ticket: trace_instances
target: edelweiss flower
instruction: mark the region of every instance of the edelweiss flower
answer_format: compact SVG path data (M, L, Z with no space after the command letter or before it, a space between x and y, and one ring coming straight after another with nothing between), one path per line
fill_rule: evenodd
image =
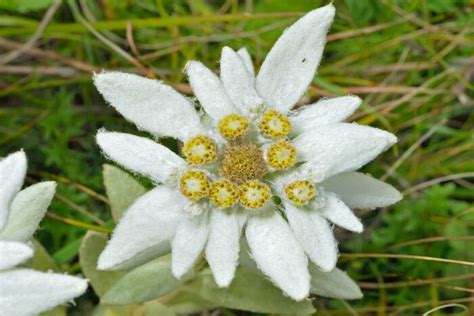
M34 250L29 242L50 203L54 195L56 186L55 182L42 182L31 186L19 192L25 179L27 162L24 152L20 151L10 155L0 161L0 297L0 315L35 315L71 300L85 292L88 282L80 278L60 274L40 272L30 269L14 267L33 257Z
M296 300L304 299L309 294L310 282L307 257L325 271L331 271L335 266L338 254L330 222L355 232L363 231L362 225L349 208L372 208L386 206L400 200L400 194L392 187L364 174L354 172L396 142L396 136L378 129L342 122L355 111L361 102L359 98L351 96L323 100L295 111L290 110L302 96L311 82L322 55L327 32L335 13L334 7L329 5L308 13L283 33L266 58L256 78L250 56L244 48L236 52L226 46L222 51L220 79L200 62L190 61L184 69L202 110L197 112L193 103L163 83L130 74L112 72L95 75L94 80L99 91L110 104L140 129L152 133L155 137L168 136L182 140L182 158L163 146L149 139L122 133L99 131L96 140L106 156L129 170L148 177L156 183L156 187L138 199L126 213L99 259L99 269L128 268L165 253L171 244L173 274L179 278L189 271L203 250L218 286L227 287L233 279L239 256L239 242L243 229L252 256L261 271L289 296Z

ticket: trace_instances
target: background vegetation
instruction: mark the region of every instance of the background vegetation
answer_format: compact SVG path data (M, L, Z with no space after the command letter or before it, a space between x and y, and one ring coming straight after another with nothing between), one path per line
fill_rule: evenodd
M360 236L339 230L341 256L339 266L347 270L363 289L365 296L362 300L349 302L316 298L314 304L321 315L416 315L444 305L452 305L433 314L474 315L474 209L473 205L474 147L473 139L474 17L472 2L464 0L335 0L337 15L319 71L304 102L312 101L324 96L356 94L364 98L364 105L351 119L363 124L369 124L389 130L399 136L399 144L364 169L399 188L405 195L404 201L388 209L359 213L367 227ZM0 157L24 147L29 159L28 182L33 183L45 178L59 181L58 193L37 236L59 266L70 273L81 273L78 256L81 241L87 229L108 232L114 227L102 179L102 165L105 161L94 142L94 136L98 127L135 133L135 128L104 103L91 82L91 73L103 69L134 72L167 82L183 93L191 93L181 70L188 59L199 59L217 71L221 46L227 45L236 48L246 46L252 54L257 68L279 34L301 14L327 2L321 1L249 0L245 1L165 0L92 1L86 0L55 2L48 0L2 0L0 4ZM87 316L99 299L90 289L69 312ZM238 311L219 309L211 315L240 315ZM172 140L163 140L167 145L173 146Z

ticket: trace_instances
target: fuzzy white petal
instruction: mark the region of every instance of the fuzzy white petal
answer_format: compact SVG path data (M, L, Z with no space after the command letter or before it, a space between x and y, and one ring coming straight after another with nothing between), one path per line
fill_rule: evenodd
M176 278L180 278L190 270L203 250L208 237L209 227L209 220L207 212L200 215L186 218L185 218L177 228L171 244L172 252L172 273Z
M371 209L379 207L385 207L393 204L401 200L402 196L400 192L392 186L374 178L370 175L357 172L347 172L330 177L321 183L321 186L327 191L336 193L343 202L350 208Z
M98 144L106 156L108 158L116 162L126 168L132 171L148 177L158 183L166 182L176 176L186 165L185 161L166 147L146 138L124 133L99 131L96 139Z
M220 75L221 79L229 97L235 106L240 109L246 114L249 110L262 103L262 99L259 97L255 89L255 80L252 74L248 70L242 58L229 47L225 47L222 49L220 66L221 71Z
M331 271L335 266L338 257L337 244L331 228L325 219L315 211L311 211L299 208L291 203L284 201L285 214L292 229L296 239L304 250L310 259L324 271Z
M293 142L302 158L306 163L302 169L310 175L314 181L319 182L333 175L344 172L356 170L371 161L381 153L396 143L397 139L393 134L379 129L360 125L353 123L338 123L320 127L299 136Z
M132 121L139 129L147 131L157 136L170 136L184 140L190 137L203 132L203 128L198 114L191 103L183 96L170 87L156 80L148 79L137 75L118 72L104 72L94 75L94 82L98 90L103 96L107 102L114 107L128 120Z
M326 6L312 11L301 18L284 32L274 45L262 65L258 74L256 82L256 86L259 93L264 99L267 106L275 108L284 113L288 112L306 91L314 76L322 56L328 30L333 20L335 13L335 8L331 4Z
M338 97L320 100L314 104L308 105L301 109L298 109L291 118L293 132L297 134L308 132L323 125L326 125L334 123L342 122L355 112L362 102L361 98L354 96L344 96L342 97Z
M218 120L225 116L235 112L235 108L228 96L224 87L220 79L214 73L201 63L197 61L190 61L186 64L185 71L189 77L189 82L195 95L207 114L215 120Z
M359 233L363 231L363 226L359 219L353 213L335 194L331 193L327 193L325 197L325 205L321 209L316 211L320 212L320 214L333 223L341 227L351 231Z
M252 76L255 77L255 72L253 63L251 55L245 47L238 49L237 53L242 59L247 69Z
M363 295L357 284L348 276L346 272L342 271L337 268L329 272L321 271L311 264L309 268L311 275L311 293L321 296L342 299L359 299L363 297Z
M20 190L26 176L27 160L25 153L22 150L9 155L0 161L0 230L2 230L6 224L10 211L10 205L14 197Z
M183 210L187 202L175 188L170 188L166 186L158 186L135 201L126 212L116 227L113 236L100 256L98 260L98 268L102 270L107 270L124 269L138 265L162 254L169 250L169 241L172 237L178 224L183 219Z
M25 261L33 256L33 249L29 246L23 242L11 241L0 241L0 271L3 270L9 269Z
M216 209L212 211L210 222L209 235L205 251L206 257L214 277L216 284L220 287L228 287L234 277L236 268L238 263L239 251L239 243L242 227L240 219L241 215L234 212L230 213Z
M8 271L0 272L0 315L13 315L17 316L36 315L41 312L51 309L57 305L66 303L70 301L74 298L83 294L87 288L87 281L80 278L61 274L47 273L26 269L17 269Z
M246 230L246 238L253 258L256 262L259 269L277 286L282 289L284 293L293 299L299 301L307 297L309 293L309 286L310 278L307 266L308 262L303 250L295 239L291 230L286 222L279 214L275 212L269 216L262 217L256 216L249 218Z
M47 210L55 193L56 187L56 183L52 181L38 183L26 188L18 193L11 204L11 210L8 222L4 229L0 231L0 240L9 240L26 241L30 240L34 233L37 229L39 224Z

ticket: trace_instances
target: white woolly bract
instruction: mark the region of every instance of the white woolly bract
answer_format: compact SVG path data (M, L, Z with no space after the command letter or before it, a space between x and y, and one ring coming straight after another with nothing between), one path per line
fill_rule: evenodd
M14 197L20 190L26 175L27 163L27 159L25 153L22 151L18 151L0 160L0 230L2 230L6 224L10 211L10 205Z
M172 250L172 273L176 278L180 278L190 270L203 250L208 237L209 227L209 213L205 212L203 214L196 216L184 218L176 229L176 233L172 240L171 246Z
M342 299L359 299L363 297L363 294L358 286L346 273L337 268L336 268L329 272L323 272L313 265L310 265L309 269L312 277L311 284L311 293L325 297L328 297Z
M307 297L309 293L309 287L310 277L307 266L308 264L307 259L300 245L295 239L286 221L276 211L268 216L257 216L249 218L246 230L246 236L249 247L251 251L251 255L257 264L258 268L277 286L282 289L284 293L293 299L299 301Z
M109 270L130 268L136 266L162 254L169 250L169 241L174 234L177 226L183 217L183 209L187 202L183 196L174 188L170 188L166 186L158 186L142 196L134 202L126 212L116 227L111 239L98 259L98 268L102 270Z
M299 134L309 132L323 125L342 122L346 120L351 115L352 115L362 102L361 98L354 96L345 96L339 97L323 99L313 104L310 104L298 110L290 117L292 125L292 133Z
M227 93L235 106L245 113L247 113L253 108L263 102L263 101L258 95L255 89L255 80L252 74L248 70L243 59L229 47L223 47L221 54L220 71L220 76Z
M185 71L189 77L189 82L195 95L206 113L215 120L219 120L225 116L234 113L236 110L228 96L224 87L221 81L214 73L201 63L197 61L189 61L185 67Z
M367 174L356 172L347 172L330 177L320 184L328 191L335 192L345 204L351 208L372 209L379 207L385 207L394 204L402 199L401 193L392 186L374 178Z
M23 242L11 241L4 241L0 240L0 271L12 268L17 265L25 261L33 256L33 249L29 246ZM0 286L1 289L1 283Z
M251 55L245 47L241 47L237 52L237 53L242 59L247 69L252 76L253 77L255 77L255 71Z
M298 153L306 162L302 168L314 181L319 182L333 175L344 172L358 169L366 164L393 145L398 139L392 134L383 130L353 123L336 123L338 124L325 125L302 134L295 139L293 143L297 149Z
M257 76L256 83L257 90L264 100L266 105L274 108L283 113L287 113L299 100L305 92L313 78L322 56L324 47L326 40L326 35L335 15L335 10L332 4L312 11L301 18L284 32L276 42L264 61Z
M148 79L137 75L118 72L104 72L94 75L94 82L97 88L107 102L115 108L128 120L132 121L139 129L147 131L157 136L169 136L185 140L190 137L203 132L203 128L200 122L199 116L191 103L183 96L170 87L156 80ZM176 128L179 124L180 128Z
M363 226L359 219L355 215L335 194L330 192L325 194L325 203L323 207L316 211L324 217L336 225L351 231L359 233L363 231Z
M52 181L38 183L26 188L18 193L11 204L11 212L7 223L3 230L0 231L0 240L7 240L26 241L30 240L34 233L37 229L40 222L43 218L52 199L55 193L56 187L56 183Z
M242 228L240 217L244 216L234 212L230 213L215 209L211 215L209 233L207 244L205 250L206 258L208 262L216 283L220 287L228 287L234 277L236 268L238 263L240 244L239 244Z
M178 175L187 165L184 160L166 147L146 138L124 133L99 131L96 138L98 144L106 156L108 158L116 162L126 168L132 171L148 177L157 183L165 183L171 180L175 180Z
M296 239L310 259L324 271L331 271L335 266L338 257L337 244L331 228L325 219L316 211L312 211L300 208L288 202L284 201L283 203L286 216Z
M46 311L60 304L63 304L84 293L87 288L87 281L80 278L61 274L47 273L26 269L17 269L13 270L0 272L0 315L13 315L17 316L36 315L41 312Z

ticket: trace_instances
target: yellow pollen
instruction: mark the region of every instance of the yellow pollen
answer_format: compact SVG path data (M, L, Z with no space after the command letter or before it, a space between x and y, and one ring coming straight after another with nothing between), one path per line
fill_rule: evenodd
M224 180L219 180L211 184L209 196L210 201L215 205L221 208L227 208L232 206L238 201L239 197L239 189L237 185L227 180L223 179Z
M230 114L221 119L218 124L218 129L221 135L225 138L229 140L235 140L236 138L244 136L246 134L249 124L248 120L243 116L236 114Z
M211 162L216 159L217 155L217 145L210 137L200 135L192 138L185 142L182 149L183 154L186 158L187 162L192 165L196 165L205 164Z
M259 128L262 134L270 138L280 138L284 137L290 133L291 129L291 124L288 118L284 115L274 110L269 110L264 113L261 121L259 125Z
M267 151L267 161L269 165L276 169L286 169L293 166L296 161L297 152L295 147L289 143L285 141L281 141L271 144Z
M263 207L270 200L271 196L271 192L270 187L266 184L259 181L250 181L240 185L240 202L243 207L247 209L258 209Z
M260 179L266 172L266 166L262 152L255 144L243 144L241 145L233 145L226 148L223 155L219 171L221 176L235 183L242 183L251 180Z
M315 186L313 182L308 180L302 180L300 181L296 181L291 183L286 186L284 190L289 200L295 204L299 206L305 205L318 194Z
M210 184L205 172L198 170L189 170L184 172L179 181L179 185L181 193L186 197L192 201L196 201L209 195L209 190Z

